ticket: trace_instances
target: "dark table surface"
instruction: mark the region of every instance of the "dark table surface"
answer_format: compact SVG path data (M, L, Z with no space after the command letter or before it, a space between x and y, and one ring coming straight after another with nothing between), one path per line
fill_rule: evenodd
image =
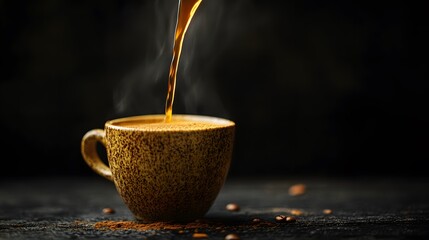
M293 178L228 178L214 204L203 220L214 224L223 223L223 228L203 228L198 231L207 233L209 239L224 239L227 234L236 233L243 239L374 239L429 239L429 178L371 177L339 178L311 177ZM103 220L122 221L134 221L133 217L121 200L112 183L99 177L51 177L28 179L2 179L0 183L0 239L170 239L192 239L193 230L149 230L127 229L112 230L95 228L94 224ZM291 196L288 192L289 187L300 182L308 186L305 194L298 196ZM297 221L293 223L276 223L274 219L276 215L293 216L293 210L300 210L302 214L295 216ZM238 203L241 208L238 212L225 211L225 205L232 202ZM252 222L252 218L259 218L272 225L256 227ZM115 214L104 214L102 209L108 207L115 209ZM332 209L332 214L324 214L322 209Z

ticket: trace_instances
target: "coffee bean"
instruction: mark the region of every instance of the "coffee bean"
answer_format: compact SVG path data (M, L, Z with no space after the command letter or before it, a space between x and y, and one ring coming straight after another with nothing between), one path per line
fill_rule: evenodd
M253 224L259 224L261 221L261 219L259 218L254 218L252 221Z
M286 216L286 222L293 223L291 222L296 222L296 218L292 216L288 216L287 218Z
M115 210L111 208L103 208L102 212L105 214L111 214L115 213Z
M294 184L296 185L292 185L289 189L289 195L294 196L298 196L304 194L306 190L306 185L304 184Z
M225 240L240 240L240 237L236 234L229 234L225 236Z
M230 203L226 205L226 210L233 212L239 211L240 210L240 206L238 204L234 203Z
M205 233L195 233L191 236L194 238L200 239L204 238L208 238L208 235Z
M330 209L325 209L324 208L323 213L327 215L332 214L333 211Z
M275 221L280 223L281 222L286 222L286 216L282 215L278 215L275 217Z
M294 215L298 216L303 214L303 212L297 209L292 209L290 213L293 215Z

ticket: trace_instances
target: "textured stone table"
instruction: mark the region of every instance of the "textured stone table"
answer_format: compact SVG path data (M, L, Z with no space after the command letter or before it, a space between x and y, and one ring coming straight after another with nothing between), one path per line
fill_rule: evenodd
M197 229L208 234L209 239L222 239L231 232L237 233L243 239L316 239L320 238L337 239L429 239L429 178L311 178L311 177L269 179L229 178L205 219L215 223L221 223L227 227L217 228ZM123 220L130 221L134 220L128 209L124 206L112 183L97 176L89 178L80 177L35 179L2 179L0 183L0 239L185 239L192 239L193 230L146 230L126 229L112 230L95 228L93 224L106 220L119 221ZM292 215L294 209L302 212L295 223L275 223L274 217L279 214ZM308 189L304 195L292 196L288 195L288 188L297 183L305 183ZM239 212L227 212L224 205L231 202L239 204L241 208ZM250 222L255 217L272 224L268 227L256 227ZM108 207L116 210L115 214L103 214L102 209ZM323 209L332 209L333 213L328 215L323 213Z

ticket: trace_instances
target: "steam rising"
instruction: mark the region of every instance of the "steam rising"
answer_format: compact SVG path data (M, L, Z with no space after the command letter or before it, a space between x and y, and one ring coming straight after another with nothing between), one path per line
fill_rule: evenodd
M232 4L227 1L211 0L203 0L191 22L185 37L178 72L175 102L173 106L173 113L204 114L210 114L224 116L228 115L222 100L222 89L216 89L215 67L219 62L221 53L239 31L243 24L238 22L237 9L245 3L239 1ZM164 113L164 108L167 90L169 66L172 56L173 40L177 14L178 1L169 0L157 0L146 4L136 13L140 14L139 26L146 40L144 56L140 56L141 64L123 78L114 94L115 108L117 113L124 115L159 113Z

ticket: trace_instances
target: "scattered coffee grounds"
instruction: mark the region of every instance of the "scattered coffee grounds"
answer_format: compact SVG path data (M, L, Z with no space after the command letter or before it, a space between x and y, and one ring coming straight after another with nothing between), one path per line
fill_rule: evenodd
M192 236L193 238L202 239L204 238L208 238L208 235L205 233L194 233Z
M260 220L259 224L254 224L251 219L246 221L241 220L237 221L226 221L223 219L203 219L198 222L184 223L169 223L165 222L147 223L143 223L131 221L113 221L109 220L105 221L101 221L94 224L94 229L115 230L134 230L138 231L157 230L171 230L176 231L181 234L191 231L200 233L208 231L222 232L229 231L252 230L272 228L278 227L278 224L270 221Z
M115 210L111 208L103 208L102 211L104 214L114 214L115 212Z
M293 223L291 222L296 222L296 218L292 216L288 216L287 218L286 216L286 222Z
M304 184L294 184L296 185L292 185L289 189L289 195L293 196L297 196L302 195L306 192L306 185Z
M115 230L126 229L143 230L141 231L150 230L195 230L201 228L207 228L210 226L205 223L200 223L194 222L186 224L177 224L161 222L149 223L142 223L131 221L101 221L96 223L95 223L94 227L98 229L106 229Z
M240 210L240 206L238 204L234 203L230 203L226 205L226 209L229 211L236 212Z
M275 217L275 221L279 223L282 222L286 222L286 216L282 215L278 215Z
M323 213L327 215L332 214L333 211L330 209L325 209L324 208Z
M229 234L225 236L225 240L240 240L240 237L236 234Z

